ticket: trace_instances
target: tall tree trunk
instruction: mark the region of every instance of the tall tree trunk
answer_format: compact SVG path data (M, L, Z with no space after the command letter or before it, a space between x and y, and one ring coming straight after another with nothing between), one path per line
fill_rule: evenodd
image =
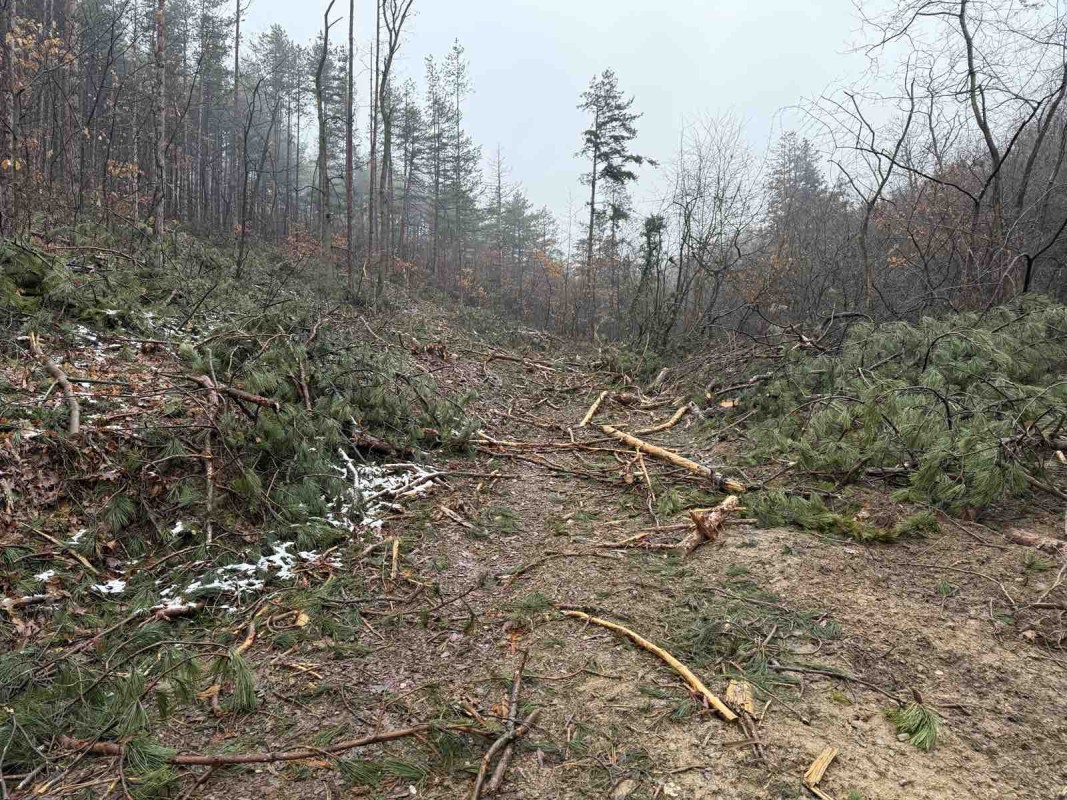
M235 17L234 62L233 71L234 77L232 97L231 146L231 160L228 213L231 220L236 215L236 205L238 197L239 178L244 160L240 152L240 126L239 91L240 82L241 6L241 0L235 0Z
M322 78L328 55L330 22L328 17L336 0L331 0L324 14L322 51L315 76L315 96L318 119L318 172L320 201L319 208L319 231L321 255L328 256L329 182L327 164L327 128L326 107Z
M347 65L346 131L346 168L345 177L346 199L346 268L349 295L355 296L354 262L353 255L354 244L353 237L353 168L354 86L354 23L355 1L349 0L349 19Z
M368 196L368 217L367 258L373 262L376 268L375 298L380 295L382 284L380 266L377 262L376 250L377 244L376 238L375 199L375 191L377 175L378 133L380 46L382 0L376 0L376 15L373 60L371 76L370 141Z
M590 332L595 331L596 301L596 290L593 267L593 245L595 222L596 194L598 172L599 152L598 148L592 153L592 164L590 186L589 217L587 235L586 269L587 273L586 277L590 290ZM594 130L599 126L599 109L594 120Z
M166 171L165 104L165 0L157 0L155 19L155 181L153 216L154 222L153 229L154 239L157 250L157 266L162 270L163 264L163 237L165 206Z
M17 0L0 0L0 35L2 39L3 64L2 83L0 87L0 124L3 128L0 143L0 236L13 236L16 229L15 183L16 145L15 120L15 77L14 62L15 56L13 31Z

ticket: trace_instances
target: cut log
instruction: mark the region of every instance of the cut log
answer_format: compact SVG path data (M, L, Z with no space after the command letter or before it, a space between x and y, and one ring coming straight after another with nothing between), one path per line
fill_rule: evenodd
M600 428L605 434L611 436L628 445L659 459L685 469L695 474L708 479L717 487L725 491L736 493L743 493L746 489L741 483L724 477L712 469L668 450L646 442L628 433L621 431L610 425L604 425Z
M592 419L607 396L609 392L605 390L600 393L589 408L585 415L580 422L578 427L585 427Z
M692 690L706 701L709 707L713 709L726 721L736 721L738 716L716 696L707 687L693 672L670 653L625 627L612 622L591 616L583 612L572 610L561 610L563 615L585 621L608 629L629 639L641 648L653 653L672 668L689 686Z

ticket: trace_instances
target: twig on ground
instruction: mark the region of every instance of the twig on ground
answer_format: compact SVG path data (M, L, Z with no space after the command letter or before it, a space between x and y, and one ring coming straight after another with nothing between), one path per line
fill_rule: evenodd
M519 700L524 668L527 657L525 650L520 656L519 662L514 672L507 716L507 731L512 732L516 729L519 707ZM485 789L486 794L495 794L501 786L514 749L514 739L507 744Z
M493 743L482 759L481 765L471 796L471 800L479 800L488 770L494 756L502 749L527 733L535 724L542 709L535 709L519 727L505 733Z
M665 431L675 426L685 415L690 409L688 405L681 405L670 418L663 422L653 426L637 431L636 435L642 436Z
M560 612L566 616L582 620L608 629L628 638L640 647L654 654L670 666L677 674L681 676L694 692L700 695L725 721L737 721L737 715L706 687L704 683L688 668L670 653L625 627L587 614L583 612L571 610L563 610Z
M809 767L804 776L803 781L805 787L821 800L830 800L829 796L816 787L839 752L836 748L827 746Z
M528 563L508 573L501 573L496 576L499 580L511 580L540 566L549 561L560 558L567 558L586 557L618 560L618 556L606 553L571 551L564 552L554 552L546 554L545 556Z
M714 542L725 523L728 513L739 511L741 507L736 495L730 495L714 508L706 512L690 510L689 514L694 524L694 529L680 545L685 556L690 556L703 542Z

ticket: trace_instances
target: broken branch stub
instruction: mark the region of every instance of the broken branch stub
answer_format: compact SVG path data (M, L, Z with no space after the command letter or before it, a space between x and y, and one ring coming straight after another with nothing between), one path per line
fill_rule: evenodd
M703 512L690 509L689 514L694 524L694 529L680 545L684 555L689 556L704 542L714 542L725 523L727 514L742 509L736 495L731 495L710 511Z

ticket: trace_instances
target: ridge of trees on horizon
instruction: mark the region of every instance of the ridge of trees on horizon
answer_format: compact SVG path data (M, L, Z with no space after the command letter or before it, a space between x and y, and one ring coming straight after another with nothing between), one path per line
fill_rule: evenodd
M464 124L473 88L465 52L458 40L442 58L427 58L420 84L397 71L397 58L417 14L414 0L376 0L374 30L355 30L355 0L324 5L321 30L313 42L298 44L278 25L252 37L242 33L243 0L0 0L0 234L73 238L93 229L150 242L164 269L170 234L178 230L232 244L238 277L254 240L282 246L301 269L320 270L366 302L378 300L386 282L431 283L468 304L494 308L531 324L570 335L627 338L658 348L713 339L722 328L757 331L845 314L891 320L994 305L1031 290L1067 298L1067 105L1067 18L1050 2L1019 5L999 0L903 0L864 19L869 59L891 64L891 73L802 103L811 138L787 130L765 157L748 146L742 124L732 117L707 117L682 131L677 152L649 158L633 151L641 116L611 69L595 76L578 101L589 127L574 134L587 192L583 211L561 221L512 183L499 146L488 161ZM656 213L637 215L629 190L650 167L659 169L670 185Z

